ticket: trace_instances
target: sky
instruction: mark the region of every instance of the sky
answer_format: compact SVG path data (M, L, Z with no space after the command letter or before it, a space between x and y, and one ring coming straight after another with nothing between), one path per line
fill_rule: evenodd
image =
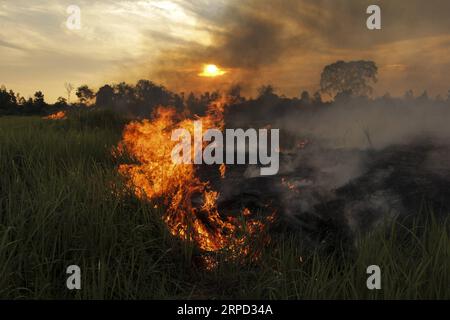
M86 84L96 89L105 84L124 81L133 83L139 79L148 79L179 92L224 89L234 84L241 84L246 94L253 95L258 87L264 84L272 84L281 95L298 96L302 90L316 91L319 87L320 75L324 66L339 60L374 60L379 68L379 80L375 87L375 94L380 95L389 92L393 95L401 95L410 88L420 95L426 89L430 95L446 95L450 87L450 0L278 0L92 0L0 0L0 83L26 97L38 90L43 91L48 102L67 95L63 84L71 83L75 86ZM382 12L382 30L368 30L366 26L366 8L372 4L380 5ZM81 30L71 30L65 25L69 16L67 9L71 4L81 8ZM198 76L205 64L215 64L227 73L215 78Z

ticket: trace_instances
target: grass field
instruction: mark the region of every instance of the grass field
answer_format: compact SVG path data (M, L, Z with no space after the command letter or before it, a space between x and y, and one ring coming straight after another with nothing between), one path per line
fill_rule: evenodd
M397 221L360 239L355 252L349 255L338 252L330 255L317 250L308 250L303 247L298 235L285 233L276 234L271 244L265 247L259 262L255 264L243 264L223 261L213 271L206 271L194 262L198 251L193 246L172 237L161 220L161 212L131 196L117 196L111 185L122 185L110 150L120 139L122 120L110 114L83 115L64 121L50 121L29 117L0 117L0 299L167 299L172 298L207 299L221 298L240 299L450 299L450 222L434 221L431 213L428 219L407 227ZM82 290L69 291L66 287L66 267L73 264L80 265L82 272ZM369 291L366 286L366 267L374 264L380 266L382 271L382 290Z

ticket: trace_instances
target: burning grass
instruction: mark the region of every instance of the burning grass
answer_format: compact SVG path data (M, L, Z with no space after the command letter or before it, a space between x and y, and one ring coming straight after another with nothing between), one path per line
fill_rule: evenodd
M48 116L44 117L44 119L49 120L63 120L67 118L67 116L66 112L63 111L59 111L55 113Z
M202 250L206 252L226 251L230 257L234 258L250 257L252 261L258 258L259 252L249 249L249 243L256 237L261 237L274 219L273 215L261 220L255 219L248 208L243 208L238 218L219 211L217 203L219 194L211 185L209 181L203 181L198 177L195 165L173 164L172 155L176 142L171 140L172 130L182 128L192 131L194 120L183 118L173 109L160 107L155 114L153 120L145 120L138 122L133 122L126 126L123 137L115 154L127 153L137 162L133 164L122 164L119 168L120 174L125 177L128 185L134 192L137 197L146 201L156 201L161 200L166 210L162 218L168 226L171 234L183 240L192 241ZM208 110L207 115L199 119L210 128L223 128L223 114L226 101L219 101L212 104ZM215 263L211 263L211 258L204 259L207 266L210 270ZM219 169L221 177L225 175L226 168L222 166ZM194 204L196 198L200 198L199 205Z
M110 152L120 139L120 130L105 127L94 129L79 125L68 125L64 122L51 122L36 118L1 118L0 124L0 298L115 299L187 298L324 299L346 298L351 299L450 299L450 254L450 221L436 221L431 218L408 225L397 220L359 239L355 251L344 255L338 247L333 252L305 247L300 234L284 232L274 233L269 244L256 239L250 247L261 251L260 259L255 264L239 264L216 252L209 253L218 263L214 271L206 272L194 263L200 252L196 244L172 236L163 220L164 211L155 207L154 201L143 201L133 193L119 197L112 190L111 181L119 187L122 181ZM78 264L83 270L83 291L73 292L66 290L63 274L67 265ZM379 265L383 271L382 290L375 292L366 289L366 267L373 264Z

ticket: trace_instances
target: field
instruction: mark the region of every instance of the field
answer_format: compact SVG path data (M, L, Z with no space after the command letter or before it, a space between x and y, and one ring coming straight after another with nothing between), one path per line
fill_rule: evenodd
M207 271L196 263L199 252L192 244L174 238L161 220L162 212L151 204L137 199L129 193L118 196L115 188L126 189L117 172L117 163L110 151L120 139L123 120L107 112L88 115L81 114L68 120L50 121L35 117L0 117L0 298L7 299L232 299L450 299L450 221L437 221L431 213L421 213L428 218L406 226L400 221L392 222L360 238L353 252L324 252L319 248L312 250L303 246L299 236L291 232L274 234L271 243L264 247L261 258L255 263L240 263L226 260L226 256L218 254L219 263L217 268ZM66 287L66 267L73 264L80 266L82 273L82 290L69 291ZM382 272L382 290L369 291L366 286L366 268L370 265L380 265Z

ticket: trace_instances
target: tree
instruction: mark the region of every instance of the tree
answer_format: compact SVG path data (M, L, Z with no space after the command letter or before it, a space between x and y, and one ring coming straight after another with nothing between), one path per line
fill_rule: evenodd
M135 87L124 82L120 82L122 83L116 84L113 86L114 94L114 107L116 108L123 109L129 107L134 104L136 103L137 97L135 89Z
M182 94L174 94L172 98L173 102L172 103L176 110L180 111L184 111L184 106L185 108L184 101L184 93L180 93Z
M175 102L174 97L164 86L158 85L148 80L139 80L135 88L135 93L139 102L141 106L153 108L160 105L171 105Z
M38 91L34 94L33 98L29 98L24 105L24 109L27 113L34 114L38 114L42 112L44 107L46 106L44 94L40 91Z
M45 100L44 94L40 91L36 91L38 92L35 92L34 97L34 103L39 104L43 104Z
M95 95L95 94L87 85L83 85L78 88L76 92L76 96L77 96L80 102L80 103L85 104L89 103L94 99Z
M96 95L96 106L105 107L112 107L114 102L114 91L112 87L108 85L105 85L99 89Z
M67 94L68 98L67 100L69 104L70 102L71 94L74 89L74 86L70 83L66 83L64 84Z
M420 102L426 103L425 102L429 101L428 91L427 93L426 89L417 99Z
M237 104L241 103L245 101L245 98L241 96L242 89L241 85L237 84L232 86L231 86L227 93L229 98L233 104Z
M322 92L334 97L339 94L345 92L349 93L353 96L369 96L373 91L371 84L377 82L377 76L378 68L374 61L364 61L351 61L347 62L341 61L331 64L325 67L321 75L321 79L320 84Z
M311 98L309 92L305 90L304 92L303 90L300 96L300 100L301 98L302 103L307 104L307 105L311 103Z
M321 94L318 91L314 93L313 98L313 104L315 105L319 105L323 103Z
M200 103L205 111L212 102L216 101L220 98L220 94L218 91L217 91L210 92L206 92L200 95Z
M197 109L197 105L198 103L197 98L196 98L194 93L192 92L190 92L186 101L187 108L194 114Z
M58 108L63 108L67 107L67 99L63 97L58 97L57 101L54 106Z
M264 85L259 88L258 89L258 98L265 98L273 96L277 96L275 94L275 90L273 86L271 85Z
M12 90L8 91L3 85L1 88L0 86L0 109L10 109L17 106L17 98L15 94Z
M407 90L404 95L404 99L408 101L410 101L414 99L414 94L413 90L409 89L411 90Z
M41 108L45 106L45 99L44 95L41 91L37 91L34 95L34 98L33 103L34 103L36 107Z

